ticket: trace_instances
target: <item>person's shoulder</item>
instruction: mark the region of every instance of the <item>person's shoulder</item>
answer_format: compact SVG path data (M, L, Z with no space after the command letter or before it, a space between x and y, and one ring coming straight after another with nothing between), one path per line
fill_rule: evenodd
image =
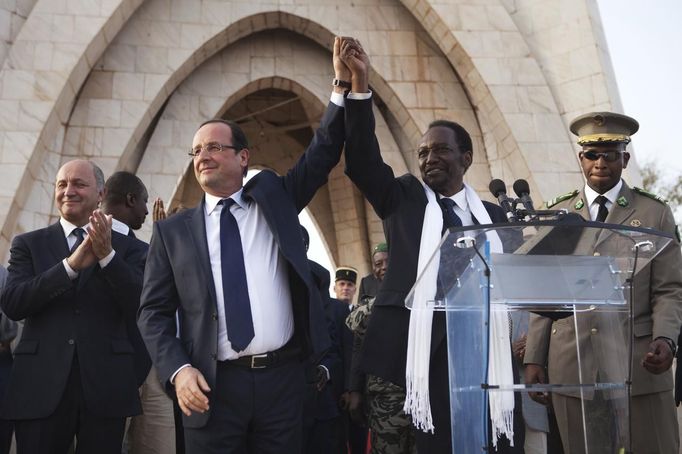
M581 192L577 189L566 193L555 197L546 202L546 206L548 209L556 206L563 202L570 201Z
M655 194L644 189L634 186L636 187L632 187L632 191L636 194L645 198L655 201L659 204L663 206L668 206L668 201L662 197Z

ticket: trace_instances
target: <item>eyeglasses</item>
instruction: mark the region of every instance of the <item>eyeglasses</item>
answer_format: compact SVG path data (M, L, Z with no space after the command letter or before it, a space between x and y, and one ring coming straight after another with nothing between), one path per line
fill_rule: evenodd
M198 145L188 151L188 155L194 157L198 156L202 151L206 150L210 154L220 152L226 149L240 150L243 147L237 147L232 145L222 144L216 142L212 142L204 145Z
M422 147L418 148L416 152L419 159L427 158L426 157L430 153L434 153L435 155L442 156L455 150L451 147L446 145L435 145L432 147Z
M592 161L596 161L602 157L606 162L614 162L621 158L622 153L621 151L599 152L589 151L585 151L587 152L582 152L582 156L586 159Z

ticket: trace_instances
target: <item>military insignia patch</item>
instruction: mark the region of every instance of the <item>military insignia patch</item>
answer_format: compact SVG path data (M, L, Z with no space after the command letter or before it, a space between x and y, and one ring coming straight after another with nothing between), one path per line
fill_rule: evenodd
M659 196L645 190L641 188L635 187L631 188L637 193L652 199L664 204L666 204L667 200Z
M579 190L574 190L574 191L558 196L554 198L547 202L546 203L547 208L550 208L555 205L565 200L569 199L573 197L579 193Z
M616 201L619 206L623 207L627 207L629 204L628 200L623 196L621 196Z
M630 223L631 226L636 227L640 227L642 225L641 221L637 219L633 219Z
M574 208L578 210L583 208L585 204L583 200L581 199L579 200L578 200L574 206Z

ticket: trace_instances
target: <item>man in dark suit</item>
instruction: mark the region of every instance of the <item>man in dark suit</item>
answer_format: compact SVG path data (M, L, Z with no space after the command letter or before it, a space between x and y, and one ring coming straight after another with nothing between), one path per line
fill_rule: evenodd
M14 420L18 453L65 453L76 435L78 453L120 453L125 417L137 414L141 411L134 371L133 350L125 324L138 308L146 248L139 241L112 231L111 218L96 208L102 197L104 180L101 170L90 161L74 160L63 165L56 176L55 201L61 216L59 222L48 227L17 236L13 241L6 285L0 303L5 314L13 320L26 319L22 337L15 350L15 359L2 410L3 416Z
M428 198L423 185L428 186L438 199L451 199L455 207L443 207L443 217L457 215L460 225L470 225L478 222L471 209L470 192L465 191L463 179L473 160L472 143L468 133L458 124L443 120L432 122L421 140L416 153L422 179L409 174L396 178L391 168L383 162L374 132L374 113L351 99L346 101L346 115L353 123L347 121L346 136L346 173L365 196L383 221L386 240L392 246L387 271L376 298L364 341L361 363L363 371L403 388L406 384L406 365L408 330L411 312L405 308L405 298L416 281L420 242ZM417 431L417 451L427 453L451 453L447 351L445 323L443 313L435 313L433 321L429 385L431 408L435 430L433 434ZM345 61L357 79L366 77L369 62L365 53L357 44ZM495 205L483 201L487 216L493 222L507 222L503 210Z
M312 278L301 236L297 215L309 202L319 187L326 183L329 171L338 163L344 139L343 86L348 85L356 93L368 93L366 81L349 81L350 75L338 57L340 41L337 37L334 47L336 77L335 92L307 151L283 177L264 170L242 187L242 182L248 168L249 152L246 138L236 123L213 119L198 128L193 139L191 153L196 177L205 194L198 207L184 211L155 224L146 271L138 324L163 383L173 386L183 412L187 453L249 452L254 453L294 453L300 451L300 423L305 380L303 360L311 355L320 356L330 345L319 292ZM175 311L180 315L180 338L176 338Z
M135 350L135 359L136 373L143 413L130 419L125 438L125 443L130 454L157 454L172 453L176 451L175 428L172 402L159 382L155 368L151 368L151 360L138 329L135 316L128 321L128 331ZM142 180L132 173L125 171L114 172L106 181L104 196L101 206L102 211L113 216L112 229L122 234L135 237L134 230L140 230L148 213L148 192Z

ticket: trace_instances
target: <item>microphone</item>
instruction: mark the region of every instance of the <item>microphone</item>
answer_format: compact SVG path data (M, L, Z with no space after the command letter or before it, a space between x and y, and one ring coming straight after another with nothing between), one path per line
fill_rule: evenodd
M523 179L517 179L513 185L513 189L523 206L527 213L535 212L532 200L529 194L530 190L529 185L527 181ZM529 220L530 218L529 214L526 216L526 220Z
M489 189L492 194L497 198L499 204L505 212L509 222L517 222L518 220L515 214L514 208L514 204L513 200L506 195L506 185L502 180L498 179L493 179L489 185Z

